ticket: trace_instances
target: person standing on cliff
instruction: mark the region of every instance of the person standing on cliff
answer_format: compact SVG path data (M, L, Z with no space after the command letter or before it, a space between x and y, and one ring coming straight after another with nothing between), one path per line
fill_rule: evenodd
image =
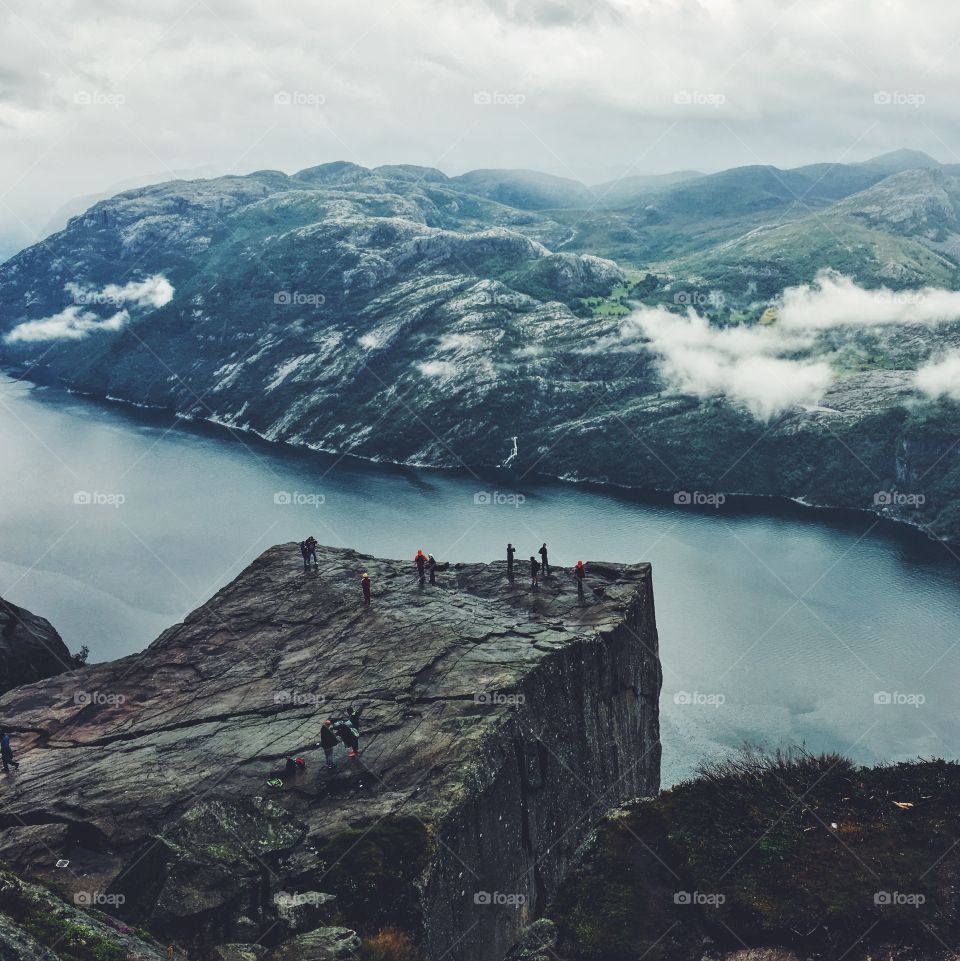
M538 552L542 560L541 569L544 576L550 576L550 572L548 560L548 555L547 544L544 542Z
M310 566L309 557L309 552L306 541L301 541L299 544L303 561L304 570L309 570Z
M431 585L436 585L436 573L437 563L432 554L428 555L427 565L429 572L429 581Z
M417 553L414 559L415 564L417 568L419 579L419 583L422 584L425 582L425 567L427 559L421 549L418 549Z
M320 745L324 751L327 770L333 770L335 765L332 759L333 752L338 742L338 738L333 728L333 722L331 718L327 718L323 723L320 734Z
M3 772L9 774L9 765L13 765L14 768L18 770L20 765L14 758L13 752L11 747L9 733L5 730L0 731L0 757L2 760Z
M365 605L369 605L371 601L371 581L368 573L364 572L361 578L361 584Z
M308 569L310 560L312 559L315 569L319 568L316 550L318 543L312 535L304 542L307 550L306 562Z
M512 544L513 543L508 543L507 548L507 573L508 579L512 581L514 576L513 566L514 568L514 557L516 550Z
M585 569L583 560L578 560L574 572L577 583L577 592L580 597L584 597L584 587Z
M540 569L540 565L535 556L530 556L531 587L532 589L537 587L538 585Z

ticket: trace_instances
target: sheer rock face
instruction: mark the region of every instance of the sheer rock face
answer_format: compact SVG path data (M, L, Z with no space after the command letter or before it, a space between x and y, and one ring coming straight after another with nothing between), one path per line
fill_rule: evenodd
M58 633L47 620L0 598L0 694L12 688L70 670L75 666L71 654Z
M439 574L437 587L418 585L412 563L369 558L351 551L320 548L320 572L304 574L296 544L272 547L216 596L137 655L37 683L0 697L0 718L15 728L22 770L2 787L0 859L63 890L123 894L119 915L162 936L200 947L259 941L270 948L298 935L289 905L316 898L324 921L370 933L390 924L408 930L437 959L454 946L458 959L498 959L556 889L578 844L607 809L625 799L657 792L659 779L658 697L661 680L650 565L589 564L586 599L578 600L570 570L559 570L532 592L522 571L511 585L503 563L455 565ZM354 761L338 746L334 772L326 772L318 742L322 720L351 706L361 709L362 756ZM358 579L367 570L373 582L372 604L364 607ZM288 778L283 768L287 756L305 757L307 768ZM287 782L279 789L266 784L275 775Z

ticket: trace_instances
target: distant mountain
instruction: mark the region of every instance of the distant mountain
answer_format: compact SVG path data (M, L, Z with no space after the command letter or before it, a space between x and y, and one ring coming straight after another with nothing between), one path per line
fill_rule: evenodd
M487 198L517 208L529 210L543 210L553 208L568 208L589 206L593 198L590 188L578 181L526 170L476 170L450 179L451 184L461 190Z
M193 179L204 177L216 176L217 172L210 164L202 167L167 171L126 179L101 191L74 198L61 206L47 222L41 232L43 237L63 230L71 218L80 214L101 200L105 200L121 192L145 186L169 181L171 179Z
M848 198L836 206L836 214L860 220L868 226L902 236L942 242L960 232L960 179L943 172L941 168L918 167L894 174L884 179L871 188Z
M907 149L898 149L875 157L863 162L859 166L874 169L886 174L890 174L917 169L936 169L942 166L939 162L922 151Z
M759 227L786 222L825 208L884 179L880 171L844 164L820 164L788 170L762 165L742 167L707 175L680 178L675 184L665 183L636 192L629 191L600 196L586 208L548 211L549 217L568 229L562 246L566 250L595 253L640 269L732 241Z
M704 219L748 215L801 208L805 205L820 206L874 183L880 176L868 173L860 175L840 165L784 170L771 166L757 166L741 167L683 182L652 200L663 214L696 214Z
M662 489L699 489L774 494L873 509L875 493L923 477L926 506L907 515L944 536L960 537L960 413L952 400L927 401L913 388L916 366L960 346L960 325L888 325L882 333L836 329L809 348L836 374L817 406L793 404L764 423L720 392L699 396L679 390L645 337L620 321L641 303L683 313L691 304L718 328L774 323L781 292L831 268L865 287L960 289L960 176L920 155L899 152L864 164L816 164L790 170L754 165L707 175L633 180L616 199L615 189L527 171L476 171L453 178L431 167L326 163L289 175L276 171L146 186L98 202L42 244L26 249L0 267L0 361L99 397L117 398L257 433L267 439L408 464L528 471Z
M786 287L811 282L824 267L834 269L867 286L887 286L897 289L929 285L953 288L959 283L958 261L951 253L960 253L960 180L935 169L921 168L891 175L832 205L812 211L799 204L790 209L791 216L748 230L737 238L664 263L661 270L684 286L693 278L696 284L722 291L730 307L773 298Z
M638 198L645 197L685 182L704 177L703 173L696 171L678 171L670 173L655 175L629 175L595 185L591 189L596 202L605 207L623 207L635 202Z
M887 174L878 166L834 164L820 164L788 170L767 166L747 166L711 174L684 171L660 175L630 176L589 187L579 181L526 170L477 170L449 179L448 183L460 189L516 208L541 211L592 208L611 210L638 205L655 204L659 210L674 214L697 213L704 217L729 217L790 206L799 202L814 204L828 203L870 186Z
M333 449L347 443L363 456L430 461L447 458L431 424L449 424L452 398L478 415L514 420L487 348L518 358L556 334L577 346L577 310L584 298L605 297L627 279L616 263L595 256L553 252L530 234L550 233L550 221L461 191L408 168L371 170L343 163L317 166L288 177L274 170L208 181L176 182L126 192L94 206L46 243L27 249L0 268L0 314L4 331L16 328L18 337L3 350L18 363L42 354L49 369L79 388L242 426L277 440L297 439ZM379 425L396 439L388 443L368 426L389 408L388 396L397 406L394 416ZM165 298L140 288L160 276L172 290ZM61 339L34 341L52 328ZM415 396L419 418L405 413ZM522 380L532 386L537 376L532 367ZM369 434L370 447L356 446Z

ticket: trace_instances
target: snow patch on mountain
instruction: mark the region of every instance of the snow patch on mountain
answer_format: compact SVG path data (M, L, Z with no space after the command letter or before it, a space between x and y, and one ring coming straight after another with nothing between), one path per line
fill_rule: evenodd
M277 366L274 371L273 377L265 388L265 392L270 392L280 386L290 375L316 357L314 353L307 353L296 356Z

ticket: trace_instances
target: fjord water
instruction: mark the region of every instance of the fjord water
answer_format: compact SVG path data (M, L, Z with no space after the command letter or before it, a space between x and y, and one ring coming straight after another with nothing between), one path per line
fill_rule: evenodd
M664 680L661 706L665 785L691 774L697 762L747 743L772 747L804 743L811 750L839 750L867 763L933 756L958 757L960 718L955 706L960 656L960 563L949 550L866 514L842 517L777 509L747 512L728 506L700 511L528 478L513 489L508 480L367 465L278 447L152 415L102 405L1 377L0 382L0 595L51 619L73 651L87 643L94 661L136 652L220 588L269 545L314 534L321 542L386 556L411 558L419 546L445 561L501 560L508 539L517 545L523 584L526 558L547 540L553 562L570 565L576 560L652 561ZM290 557L291 577L298 577L299 553Z

